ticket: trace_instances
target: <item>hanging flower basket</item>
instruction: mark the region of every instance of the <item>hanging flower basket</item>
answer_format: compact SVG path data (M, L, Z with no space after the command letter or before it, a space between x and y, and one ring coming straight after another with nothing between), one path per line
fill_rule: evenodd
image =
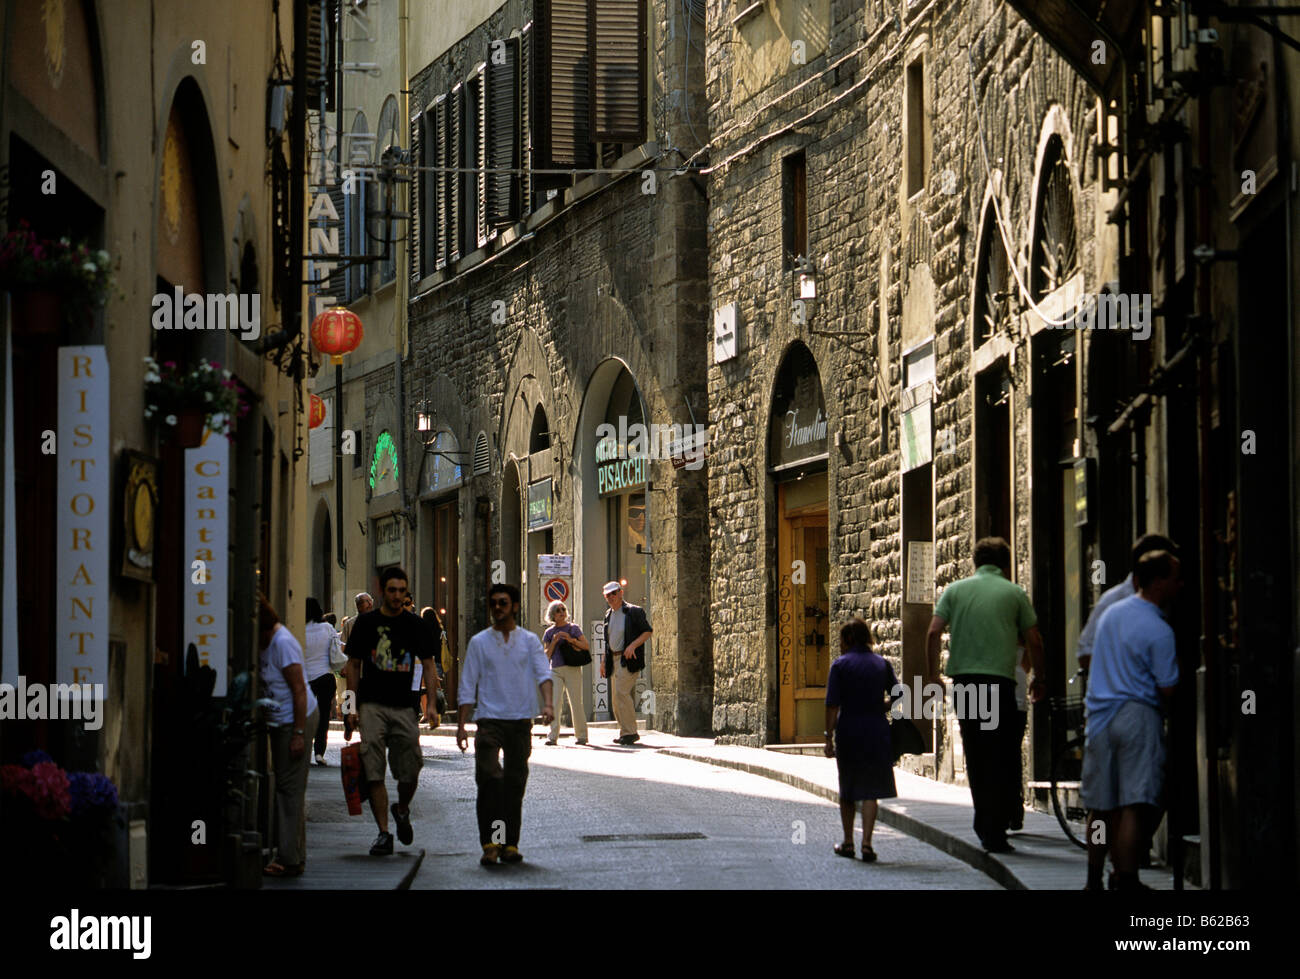
M56 241L39 239L24 221L0 239L0 288L11 293L15 323L29 333L55 334L65 321L88 316L90 312L102 305L112 284L110 272L111 258L105 250L93 250L85 244L74 244L66 237Z
M201 360L195 368L182 368L174 360L160 364L151 357L145 357L145 417L159 423L165 437L186 448L200 446L206 426L229 437L234 419L248 413L250 407L241 395L241 386L230 371L222 368L220 364Z

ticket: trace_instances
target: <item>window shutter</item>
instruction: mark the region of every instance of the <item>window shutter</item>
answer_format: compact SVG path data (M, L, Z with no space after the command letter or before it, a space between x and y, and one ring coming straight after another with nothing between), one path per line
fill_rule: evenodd
M422 279L422 263L421 234L423 227L421 208L423 206L421 181L418 175L409 183L409 248L410 276L413 283ZM426 149L421 132L420 117L417 113L410 119L410 147L411 159L418 165L424 164Z
M519 53L520 39L516 35L505 42L504 64L488 63L487 119L488 167L495 168L519 168ZM487 176L485 192L485 223L493 228L513 223L518 218L518 175L511 173L492 172Z
M421 170L416 179L421 187L422 222L429 231L421 241L422 267L427 274L443 266L438 261L439 252L438 219L438 175L434 170ZM437 138L435 105L431 103L422 114L421 129L423 152L422 166L437 166L439 145Z
M590 102L590 137L593 141L642 143L645 135L646 0L588 0L588 51Z
M449 218L449 199L450 175L443 171L431 174L432 179L429 185L433 190L430 200L436 200L436 208L429 209L430 219L436 223L435 267L440 270L446 266L448 258L448 243L445 231ZM436 166L446 166L448 131L448 101L445 93L438 96L433 105L434 121L432 132L434 139L429 156Z
M536 0L535 46L537 75L535 112L537 128L536 151L538 169L553 169L589 166L589 97L587 0Z
M342 256L351 254L350 246L351 238L351 198L343 193L341 182L328 192L335 211L339 216L342 225L339 252ZM347 303L352 300L349 292L351 281L346 259L342 259L330 273L329 290L334 295L342 295L342 302Z
M475 73L472 110L476 113L475 130L474 165L478 169L475 175L475 235L477 246L482 247L487 243L489 236L486 213L487 197L487 175L489 135L487 129L487 104L488 100L486 64L480 64Z
M487 434L481 431L476 438L473 456L473 476L489 474L491 470L491 460Z
M520 214L526 215L532 212L532 152L534 117L534 107L533 80L535 59L533 49L534 30L531 22L524 27L518 48L520 69L519 102L518 152L519 165L524 171L518 182Z
M463 220L463 174L456 169L463 166L463 150L461 138L462 120L463 84L456 84L449 97L449 125L446 166L453 169L448 175L448 221L446 226L448 257L449 262L457 262L461 255L461 232Z

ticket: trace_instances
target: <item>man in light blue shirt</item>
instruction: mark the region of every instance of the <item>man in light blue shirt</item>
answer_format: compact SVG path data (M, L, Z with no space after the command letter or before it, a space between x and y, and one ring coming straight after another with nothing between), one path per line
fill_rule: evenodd
M493 626L476 634L469 642L457 692L459 712L457 743L463 752L469 743L465 725L474 709L476 722L475 748L476 754L477 812L483 865L521 862L523 857L518 848L524 792L528 775L528 759L531 752L531 729L539 686L544 702L542 718L548 725L553 718L551 668L538 635L515 624L520 604L520 591L513 585L493 583L487 595Z
M1161 699L1171 697L1179 678L1175 637L1162 612L1175 599L1181 587L1179 560L1164 550L1147 553L1138 561L1134 576L1138 592L1113 604L1103 615L1098 626L1086 702L1087 721L1081 795L1088 809L1089 869L1087 889L1100 889L1106 841L1110 841L1117 890L1140 889L1137 873L1140 846L1145 837L1143 821L1158 816L1163 786L1165 753ZM1097 820L1105 821L1105 833L1098 832Z

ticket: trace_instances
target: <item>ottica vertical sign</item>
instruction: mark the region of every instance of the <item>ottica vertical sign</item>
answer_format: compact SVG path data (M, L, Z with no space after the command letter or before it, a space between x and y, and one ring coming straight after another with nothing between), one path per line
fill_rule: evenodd
M195 644L201 665L210 666L217 674L213 696L224 696L227 691L228 636L227 617L229 584L228 571L228 530L230 443L225 436L208 428L204 433L202 445L185 451L185 612L183 641L186 650L191 642ZM215 416L212 424L221 427L221 417Z
M56 671L59 684L108 683L110 510L110 393L108 364L104 346L71 346L58 349L58 416L56 438L57 479L56 562L58 585L56 599Z

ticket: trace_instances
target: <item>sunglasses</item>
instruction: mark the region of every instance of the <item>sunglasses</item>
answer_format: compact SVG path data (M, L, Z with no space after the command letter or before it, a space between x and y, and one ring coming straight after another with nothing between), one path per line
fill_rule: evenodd
M513 602L508 598L503 599L494 599L489 602L492 607L509 607Z

